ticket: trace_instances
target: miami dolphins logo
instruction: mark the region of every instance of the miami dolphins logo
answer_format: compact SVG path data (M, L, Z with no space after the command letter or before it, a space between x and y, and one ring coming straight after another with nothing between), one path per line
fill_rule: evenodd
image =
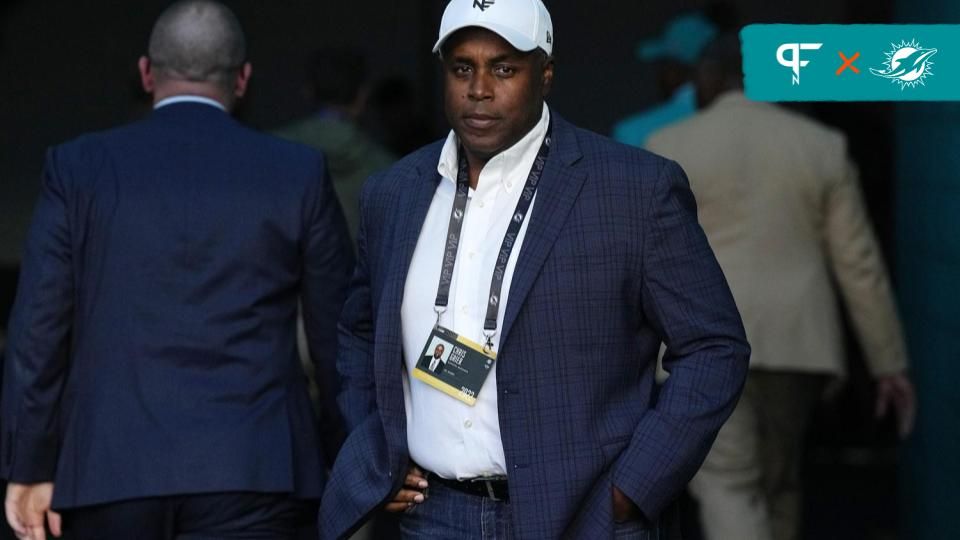
M870 72L877 76L890 79L892 83L898 83L902 91L907 87L915 87L919 85L925 85L924 79L933 75L932 68L934 64L930 59L939 50L922 48L915 39L909 42L903 41L898 45L891 43L892 50L885 54L886 60L883 64L885 69L878 69L870 68Z

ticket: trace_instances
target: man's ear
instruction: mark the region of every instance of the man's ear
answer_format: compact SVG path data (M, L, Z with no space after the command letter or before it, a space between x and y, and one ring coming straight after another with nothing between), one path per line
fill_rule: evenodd
M150 59L146 56L141 56L138 61L138 69L140 76L142 88L148 94L153 94L155 89L156 83Z
M544 97L548 95L552 88L554 73L554 57L548 55L543 59L542 78L542 94Z
M237 99L242 98L245 94L247 92L250 79L252 75L252 66L250 62L245 62L241 68L238 71L235 82L234 89L234 94Z

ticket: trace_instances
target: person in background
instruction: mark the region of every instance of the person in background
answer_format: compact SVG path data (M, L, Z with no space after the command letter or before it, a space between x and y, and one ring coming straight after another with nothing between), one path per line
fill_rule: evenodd
M639 43L635 54L641 61L654 63L658 92L663 102L619 121L614 126L612 136L617 141L642 148L650 134L665 126L686 118L696 112L695 92L692 80L693 67L703 48L717 33L717 27L705 15L696 12L681 15L670 21L661 36Z
M707 48L695 74L699 114L652 135L647 148L677 161L686 169L699 206L700 220L733 291L754 353L744 394L690 486L700 504L702 524L709 540L797 540L801 533L800 465L804 434L827 382L844 377L845 352L839 299L845 303L877 388L876 415L894 412L903 438L912 430L915 405L914 388L907 374L908 358L888 276L876 237L863 204L857 171L848 154L843 134L774 104L750 101L743 94L739 38L727 33Z
M274 134L283 138L307 145L323 152L326 157L330 175L344 211L352 238L356 238L358 231L358 203L361 186L371 174L385 169L396 160L393 155L364 132L357 123L367 107L366 61L363 55L354 50L341 48L329 48L316 51L309 65L306 91L317 109L311 115L276 129Z
M339 442L319 432L295 349L297 305L303 305L311 352L325 381L331 381L337 320L353 260L343 217L320 154L312 149L258 133L237 123L228 113L245 94L252 74L240 23L226 5L208 0L187 0L172 4L155 21L146 54L138 62L143 88L153 96L153 113L141 122L81 137L48 150L39 199L29 232L9 332L3 382L0 474L9 481L5 504L6 518L19 537L39 540L68 531L74 539L295 538L314 535L317 504L325 484L326 468ZM324 433L337 433L338 426L325 426Z

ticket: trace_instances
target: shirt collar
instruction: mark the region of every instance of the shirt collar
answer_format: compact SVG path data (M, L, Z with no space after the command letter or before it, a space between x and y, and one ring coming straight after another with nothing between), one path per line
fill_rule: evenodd
M549 124L550 116L549 108L544 102L541 118L535 126L515 144L490 159L484 167L499 164L507 170L517 165L528 152L537 150L544 139ZM457 179L459 166L458 157L459 141L454 131L451 130L441 151L437 169L442 177L455 184ZM500 179L503 189L510 193L515 189L522 188L522 183L506 184L505 177L501 175Z
M212 99L206 97L195 95L176 95L161 100L154 105L154 110L158 109L165 106L180 103L198 103L212 106L226 112L226 109L224 105Z

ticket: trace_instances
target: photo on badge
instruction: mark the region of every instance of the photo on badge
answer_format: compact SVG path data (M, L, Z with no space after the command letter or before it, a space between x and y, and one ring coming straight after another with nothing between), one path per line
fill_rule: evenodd
M434 336L417 366L423 370L436 375L442 372L453 349L453 344L439 336Z

